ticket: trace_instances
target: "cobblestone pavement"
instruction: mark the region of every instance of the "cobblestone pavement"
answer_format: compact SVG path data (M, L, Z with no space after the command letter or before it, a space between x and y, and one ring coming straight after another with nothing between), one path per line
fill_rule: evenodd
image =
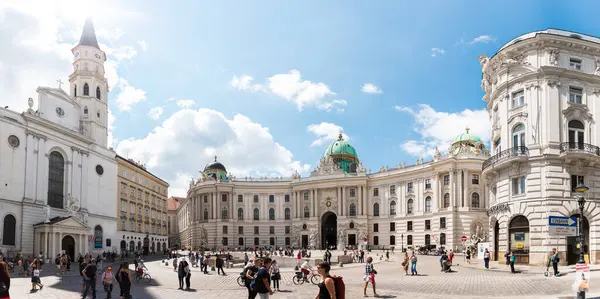
M380 262L374 266L379 273L376 278L378 294L385 298L439 299L496 297L494 298L537 298L541 299L558 298L567 298L575 293L571 289L573 273L557 278L547 278L539 274L511 274L498 271L487 271L459 266L454 267L455 273L440 273L438 257L420 256L418 266L419 276L405 276L398 262ZM187 298L191 295L198 298L246 298L247 291L238 285L236 281L241 268L225 269L227 276L220 276L212 272L208 275L201 274L198 268L192 268L192 293L178 290L178 280L173 268L162 265L159 261L146 263L153 280L150 284L134 283L132 290L133 298ZM11 298L16 299L26 298L31 299L61 299L80 298L81 280L77 272L71 272L62 277L51 275L43 275L42 280L45 285L44 290L29 294L30 284L29 278L15 276L11 281ZM292 269L283 269L281 285L281 292L276 292L271 298L292 299L314 298L317 292L317 287L311 284L296 286L291 281L293 274ZM346 298L362 298L362 267L350 267L332 269L333 273L344 277L347 293ZM600 294L600 283L594 284L592 275L592 289L587 298ZM105 298L106 294L100 290L96 298ZM118 298L118 286L113 293L113 298ZM372 290L369 286L368 295L372 297Z

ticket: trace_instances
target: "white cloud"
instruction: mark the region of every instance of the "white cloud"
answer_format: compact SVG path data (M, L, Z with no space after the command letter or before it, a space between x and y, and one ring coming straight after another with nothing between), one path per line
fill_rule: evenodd
M177 100L176 104L181 108L190 108L195 105L196 105L195 101L191 100Z
M482 35L473 39L469 44L484 43L491 43L495 41L495 38L489 35Z
M324 144L338 139L339 134L340 134L345 130L341 127L333 123L322 122L319 124L312 124L307 127L307 131L314 134L316 138L311 144L311 146L320 146ZM343 135L346 140L349 140L349 137L347 135Z
M148 113L148 116L153 119L156 120L158 120L163 113L163 107L152 107Z
M434 57L438 56L438 55L440 56L445 54L445 50L440 48L432 48L431 51L431 56Z
M142 41L138 41L138 44L143 51L146 52L147 50L147 43L145 41L141 40Z
M381 94L382 92L382 90L378 88L378 87L371 83L366 83L362 88L362 92L372 94Z
M408 113L414 118L414 131L420 135L420 140L407 140L400 147L408 153L415 156L432 156L435 151L436 145L441 152L447 150L457 135L464 132L468 126L470 129L470 133L477 135L486 143L489 141L490 126L488 114L485 109L477 110L473 110L467 109L457 113L438 112L428 105L424 104L419 104L416 109L407 107L395 106L396 110Z
M133 106L142 101L146 100L146 92L140 89L138 89L129 84L127 80L120 78L119 80L118 87L120 92L116 98L116 102L118 106L121 111L130 111Z
M336 94L325 84L321 82L314 82L301 79L301 75L298 70L292 69L287 73L277 74L268 78L266 84L252 84L253 78L247 75L233 76L230 85L236 89L250 91L264 91L276 95L293 103L297 106L298 110L301 111L306 107L315 107L321 110L330 111L334 109L341 112L347 104L346 100L335 99Z
M171 102L175 100L177 98L173 97L171 97L166 100L169 102Z
M187 190L190 179L199 177L198 170L203 169L204 165L212 161L214 155L218 155L218 160L224 164L229 172L239 177L254 175L277 175L290 176L295 170L306 172L310 169L310 165L302 163L293 159L293 154L274 140L268 129L243 115L237 114L231 119L226 118L222 113L207 109L192 110L188 109L183 109L164 120L161 126L157 127L146 136L140 139L130 139L121 141L117 148L117 153L126 153L131 158L144 162L151 171L171 184L170 195L185 195Z
M101 49L105 52L107 56L111 56L115 58L117 62L118 61L125 60L132 61L133 57L137 56L137 52L133 46L123 46L116 48L109 47L109 46L104 44L100 44Z

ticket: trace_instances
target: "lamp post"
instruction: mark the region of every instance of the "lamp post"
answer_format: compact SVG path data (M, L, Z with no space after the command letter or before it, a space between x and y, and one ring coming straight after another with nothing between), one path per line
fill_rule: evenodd
M403 241L404 236L405 235L401 234L401 252L404 252Z
M584 194L590 189L582 183L575 186L575 191L577 195L577 200L579 207L580 212L579 217L579 243L580 247L579 258L578 264L585 264L584 251L584 245L583 222L583 212L585 203L585 199ZM577 299L585 299L585 291L580 290L577 294Z

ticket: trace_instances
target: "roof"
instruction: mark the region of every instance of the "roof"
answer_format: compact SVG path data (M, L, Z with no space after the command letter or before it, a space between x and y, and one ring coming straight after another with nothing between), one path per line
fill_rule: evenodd
M338 139L331 143L326 149L324 153L324 157L332 155L336 155L347 156L352 159L357 159L357 153L354 147L344 140L342 134L339 134Z
M170 211L174 211L184 202L186 198L182 197L178 197L172 196L167 199L167 209Z
M143 167L131 160L121 156L117 154L116 156L117 160L121 160L128 163L129 164L150 175L160 181L167 185L168 188L170 186L170 184L162 179L151 173Z
M579 33L570 31L562 30L558 29L548 28L548 29L531 32L524 34L513 39L502 46L498 51L499 52L505 48L509 46L524 40L536 37L539 34L548 34L567 37L588 41L600 44L600 38L589 35Z
M100 48L98 44L95 32L92 21L89 17L85 22L83 29L83 30L79 43L79 45L91 46L99 49Z
M34 224L34 226L36 226L46 224L51 224L49 225L55 224L64 220L65 220L72 217L71 216L63 217L57 217L59 216L49 219L49 222L47 223L44 221Z

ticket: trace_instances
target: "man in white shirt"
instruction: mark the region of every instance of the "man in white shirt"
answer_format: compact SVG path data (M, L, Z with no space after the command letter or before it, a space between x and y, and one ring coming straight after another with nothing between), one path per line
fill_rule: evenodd
M311 272L313 270L310 264L309 265L309 260L305 260L303 264L301 265L300 270L304 275L304 278L307 282L307 278L308 276Z

